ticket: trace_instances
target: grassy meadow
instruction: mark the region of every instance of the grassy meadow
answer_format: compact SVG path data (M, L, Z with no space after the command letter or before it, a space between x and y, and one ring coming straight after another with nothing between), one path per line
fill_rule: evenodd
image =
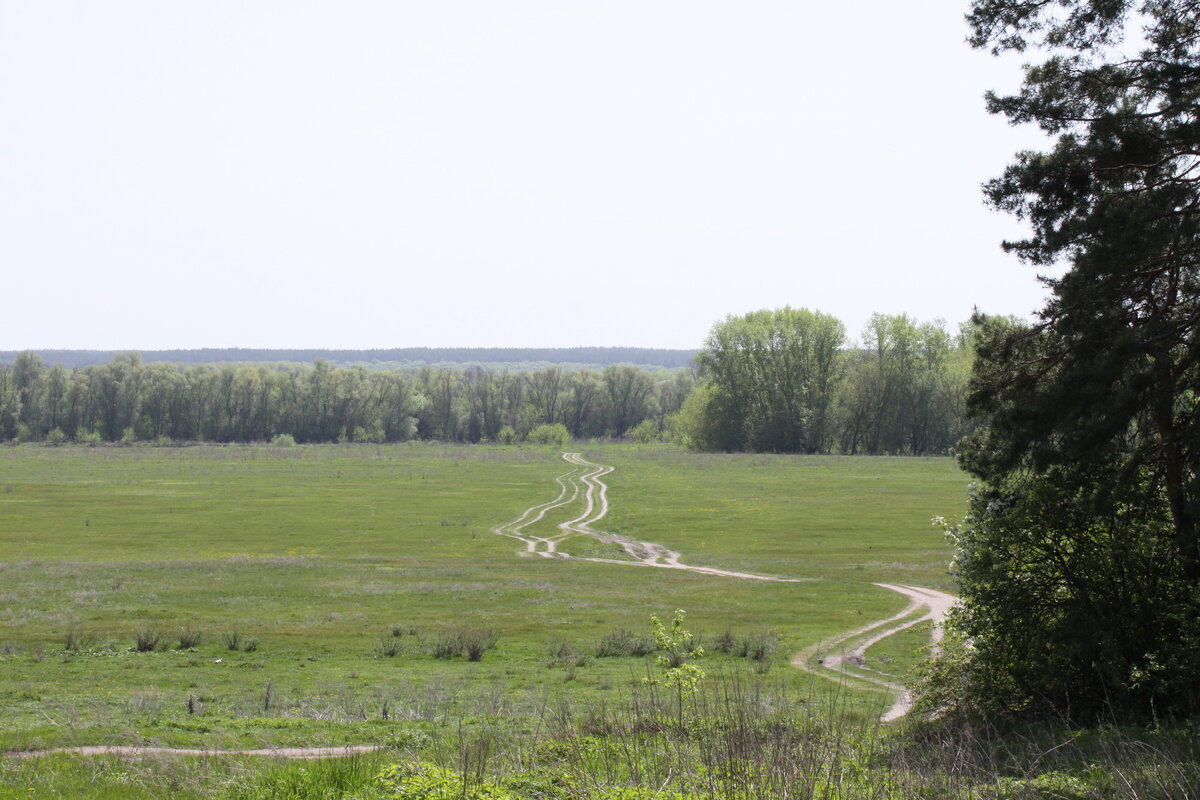
M651 613L666 618L679 607L710 650L702 664L714 677L760 684L816 707L834 703L856 719L871 719L888 700L882 693L847 691L788 666L789 657L816 641L898 612L907 601L870 583L888 581L947 589L948 548L929 518L962 511L966 480L952 460L693 454L656 446L600 445L578 447L588 459L617 468L607 479L612 512L595 527L665 544L692 564L804 579L793 584L749 581L644 567L546 559L519 553L519 542L492 534L492 528L557 495L556 477L569 470L557 451L523 447L363 446L60 448L22 446L0 449L0 701L7 724L0 726L0 750L96 744L140 744L216 748L425 742L445 731L502 720L527 734L547 728L557 708L568 714L622 704L657 669L647 656L594 657L598 644L616 628L645 635ZM728 631L736 638L771 633L779 642L773 657L755 663L709 646ZM463 631L497 636L480 661L433 657L438 644ZM875 668L902 675L923 637L917 631L881 644ZM530 532L546 532L580 512L578 503L552 513ZM602 555L603 546L572 539L562 549L581 555Z

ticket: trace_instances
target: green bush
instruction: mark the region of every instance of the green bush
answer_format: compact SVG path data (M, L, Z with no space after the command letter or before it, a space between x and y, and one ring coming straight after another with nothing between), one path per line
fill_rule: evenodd
M531 443L545 445L553 445L559 447L565 447L570 444L571 437L567 428L561 423L539 425L531 430L527 438Z
M597 647L596 656L601 658L608 657L645 656L653 652L656 648L653 638L646 634L636 633L625 628L614 628L601 639Z
M649 444L659 440L662 434L659 429L652 420L646 419L630 430L626 431L625 436L640 444Z
M292 447L296 446L296 442L294 436L289 433L280 433L272 438L270 444L274 447Z

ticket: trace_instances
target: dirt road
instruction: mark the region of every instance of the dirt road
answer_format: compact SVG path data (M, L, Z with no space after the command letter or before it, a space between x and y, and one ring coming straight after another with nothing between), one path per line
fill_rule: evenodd
M568 559L632 566L667 568L729 578L784 582L796 582L804 580L685 564L681 559L681 554L660 544L635 539L591 527L608 514L607 485L602 479L615 468L587 461L578 453L564 453L563 458L573 469L556 479L562 490L554 500L529 508L515 520L494 529L494 533L516 539L525 544L525 552L547 558ZM932 622L931 642L935 651L942 637L942 622L957 598L936 590L897 584L878 583L873 585L907 596L911 603L900 613L816 644L796 655L791 662L795 667L819 676L867 688L885 689L895 694L895 700L880 719L887 722L901 717L911 709L912 701L908 691L885 674L866 666L866 653L869 648L885 639L926 621ZM619 545L628 558L607 558L574 556L559 547L575 536L584 536L603 543ZM579 516L558 525L559 533L544 537L525 532L527 528L542 520L549 511L575 502L583 494L584 510Z

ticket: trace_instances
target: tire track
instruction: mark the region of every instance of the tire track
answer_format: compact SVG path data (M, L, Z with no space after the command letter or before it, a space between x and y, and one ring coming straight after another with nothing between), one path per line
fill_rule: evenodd
M672 569L730 578L779 582L801 582L808 579L787 578L686 564L681 559L681 554L660 544L640 540L591 527L608 514L607 485L602 479L615 468L588 461L579 453L564 453L562 458L575 468L556 479L562 490L555 500L529 508L516 519L492 530L497 534L525 542L525 553L535 553L546 558ZM813 645L793 657L791 665L811 674L862 688L887 690L895 696L894 701L880 719L885 722L899 718L912 709L912 698L908 690L885 674L866 666L866 651L883 640L927 621L933 622L931 640L932 652L936 655L942 638L944 617L957 600L953 595L927 588L885 583L872 584L903 595L910 601L907 607L897 614ZM585 510L575 518L558 524L558 533L543 538L526 532L526 528L542 520L548 511L568 505L578 499L582 492ZM628 559L575 556L558 547L574 536L586 536L602 543L619 545Z

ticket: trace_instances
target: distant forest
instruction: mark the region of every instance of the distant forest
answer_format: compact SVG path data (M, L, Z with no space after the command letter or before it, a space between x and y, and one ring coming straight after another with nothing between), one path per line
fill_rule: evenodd
M674 369L691 366L698 351L646 348L598 347L550 348L436 348L421 347L359 350L214 348L139 351L143 363L169 362L179 364L206 364L274 362L311 363L319 359L338 365L357 365L386 368L401 366L439 365L512 365L516 364L571 365L599 367L615 364L627 364ZM113 361L122 351L84 350L33 350L47 366L60 365L71 368L100 365ZM0 364L14 364L21 351L0 351Z
M300 443L429 440L470 443L539 440L538 428L561 425L561 439L628 438L644 441L667 438L696 450L870 454L946 454L971 427L965 415L966 383L972 357L967 335L951 336L940 323L920 324L904 315L872 317L859 348L847 346L840 321L805 309L758 312L718 324L690 369L664 369L664 365L611 364L599 369L414 366L386 369L336 365L319 357L312 363L149 363L136 353L119 354L105 363L73 367L47 363L39 353L27 350L0 367L0 441L63 443L138 442L268 442L279 437ZM630 356L638 350L582 348L568 351L459 350L463 358L489 354L499 359L566 352L581 358ZM260 351L277 359L300 355L301 351ZM449 351L421 350L432 358ZM416 351L363 351L393 354Z

